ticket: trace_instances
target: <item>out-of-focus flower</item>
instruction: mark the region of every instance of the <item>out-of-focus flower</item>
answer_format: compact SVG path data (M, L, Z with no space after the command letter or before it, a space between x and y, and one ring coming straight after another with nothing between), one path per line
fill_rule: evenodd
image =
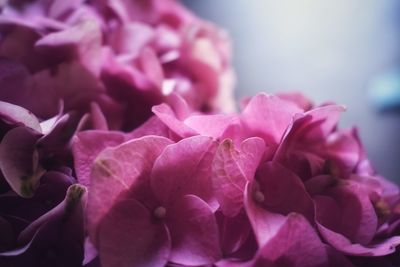
M85 235L84 224L84 213L86 194L85 188L80 185L71 185L73 181L68 174L57 172L48 172L41 180L41 184L37 190L35 196L30 199L24 199L11 192L7 194L0 195L0 230L2 234L0 238L0 264L5 267L42 266L66 266L77 267L82 266L84 248L83 247ZM68 188L64 201L63 196Z
M57 114L59 100L63 100L65 111L78 111L82 114L90 110L90 102L96 102L111 129L131 130L145 121L151 114L151 107L167 100L173 91L184 97L192 109L206 111L233 110L232 98L233 76L230 64L230 44L226 33L207 22L196 17L179 3L173 0L129 1L131 0L63 1L41 1L10 1L3 9L0 15L0 84L1 88L0 99L26 108L43 120Z
M337 123L344 106L329 104L315 107L301 95L272 96L260 94L244 102L241 114L224 114L206 115L191 111L183 99L177 96L170 104L162 104L152 109L156 115L132 135L117 136L113 132L98 131L79 132L73 143L75 164L79 179L89 185L89 205L90 237L98 251L103 266L119 266L126 261L117 262L108 252L132 261L137 250L115 251L102 245L126 239L132 241L127 234L139 231L130 226L132 221L137 221L149 236L143 237L152 256L154 266L162 266L166 263L192 265L210 263L220 266L367 266L365 257L389 266L396 261L396 246L400 244L399 227L399 210L400 196L398 187L376 174L366 156L355 129L338 130ZM202 232L214 241L217 234L220 240L213 245L204 243L200 247L201 238L190 239L195 236L186 225L186 217L175 213L173 203L179 203L182 192L197 196L214 218L209 220L217 223L219 233L215 234L214 226ZM181 261L175 251L177 241L180 248L196 245L194 249L218 251L222 257L198 258L181 251L188 262ZM156 231L146 218L153 220L160 217L164 218L156 224L165 226L170 236L149 241ZM157 145L156 139L166 142L152 157L150 144ZM198 140L208 140L208 150L197 148ZM181 219L178 239L171 223ZM203 161L196 160L201 153ZM140 145L146 141L148 147Z
M81 117L74 113L56 116L46 121L41 122L29 111L19 106L0 101L0 223L0 266L81 266L83 258L83 241L85 236L84 227L85 188L80 185L72 185L77 182L72 176L71 166L70 139L77 129Z

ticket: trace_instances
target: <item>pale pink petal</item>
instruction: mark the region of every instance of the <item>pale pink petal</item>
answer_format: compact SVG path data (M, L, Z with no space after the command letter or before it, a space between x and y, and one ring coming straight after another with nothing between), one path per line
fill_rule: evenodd
M202 200L198 197L193 195L186 195L181 197L171 206L167 209L166 222L171 235L172 246L171 250L170 261L180 264L185 265L195 266L214 263L221 258L221 249L219 243L219 233L215 217L210 207Z

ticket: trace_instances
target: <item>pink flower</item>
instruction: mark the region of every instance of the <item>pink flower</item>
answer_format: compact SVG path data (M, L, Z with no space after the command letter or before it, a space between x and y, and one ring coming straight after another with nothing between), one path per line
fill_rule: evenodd
M57 114L59 100L64 102L65 111L76 110L82 114L90 110L90 103L94 102L98 104L100 113L104 114L108 128L122 130L132 130L151 116L151 107L167 100L171 93L175 92L185 98L191 109L209 111L233 108L232 100L233 76L230 64L230 45L227 34L209 23L198 18L174 0L131 1L125 0L101 1L57 1L14 1L4 6L1 12L0 65L0 100L12 103L26 108L42 119L47 119Z
M214 263L221 257L216 220L213 213L216 207L211 185L211 172L209 168L216 148L215 142L210 138L198 136L175 143L164 137L149 136L126 142L114 148L105 149L95 160L91 177L88 208L89 234L99 253L103 266L163 266L168 262L186 265L200 265Z
M247 215L260 249L252 262L259 257L263 258L269 251L261 249L272 241L281 229L286 229L287 220L292 221L290 214L299 214L301 223L307 230L323 252L315 254L316 263L325 257L325 262L332 262L332 257L350 265L344 255L363 256L379 256L391 254L399 243L400 237L380 233L382 228L387 229L397 217L396 207L399 197L398 187L376 175L366 157L355 130L337 131L337 123L340 113L345 109L341 106L330 104L303 111L296 101L260 94L247 102L241 114L221 115L182 114L181 109L176 103L170 107L165 104L152 108L157 115L180 139L199 134L209 136L221 141L213 162L213 185L222 213L228 218L239 216L244 202ZM298 258L292 266L301 266L305 264ZM238 235L235 241L244 244L243 236ZM283 251L282 257L287 258L289 251ZM324 238L319 241L317 232ZM323 242L330 245L327 250ZM243 233L247 233L244 226ZM235 253L230 256L236 258Z

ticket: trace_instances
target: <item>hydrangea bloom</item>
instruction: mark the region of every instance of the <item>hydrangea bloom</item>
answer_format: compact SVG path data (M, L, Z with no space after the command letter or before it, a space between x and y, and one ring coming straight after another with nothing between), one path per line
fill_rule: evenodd
M96 102L112 129L131 130L146 120L151 114L151 107L167 100L173 91L184 97L192 108L207 111L226 109L232 109L232 98L233 78L230 62L230 43L225 32L198 18L174 0L132 1L128 0L66 1L62 0L46 1L12 1L3 8L0 15L0 85L2 89L0 93L0 100L19 105L31 111L43 120L53 116L58 112L58 103L62 99L66 111L76 110L82 113L90 111L90 103Z
M400 192L397 186L376 174L366 156L355 129L338 130L337 123L344 106L327 104L316 107L300 94L260 95L243 100L241 113L218 113L232 110L233 75L230 65L230 47L225 33L195 16L174 0L74 0L34 1L11 1L2 7L0 15L0 265L8 267L24 266L107 267L142 266L236 266L254 267L391 266L400 265L399 253L395 249L400 243Z
M0 266L80 266L83 259L84 222L85 188L79 185L72 185L77 182L72 176L72 169L67 167L70 160L69 141L74 133L78 123L78 117L71 113L56 117L42 123L29 111L19 106L0 101L0 206Z
M233 109L231 94L234 80L230 64L230 44L226 33L209 23L198 18L174 0L136 1L120 0L100 1L26 1L11 1L1 6L0 15L0 223L0 266L81 266L83 257L85 188L76 185L70 143L71 137L77 132L84 129L111 129L130 132L151 116L151 107L162 102L172 101L177 93L184 97L192 110L215 111ZM114 132L116 138L130 139L144 130L128 133ZM90 261L90 255L86 255L85 263Z
M398 203L400 198L398 187L375 173L366 156L355 129L339 130L336 125L344 106L332 104L314 107L302 97L259 94L245 102L242 113L208 115L191 112L183 99L177 97L171 105L163 104L152 108L156 116L130 136L118 136L114 133L98 130L79 133L74 140L75 167L79 179L89 185L89 198L87 215L90 239L96 248L103 266L147 266L181 265L188 266L210 265L226 266L368 266L369 262L375 262L381 266L393 266L396 261L396 246L400 244ZM97 149L93 149L95 141Z

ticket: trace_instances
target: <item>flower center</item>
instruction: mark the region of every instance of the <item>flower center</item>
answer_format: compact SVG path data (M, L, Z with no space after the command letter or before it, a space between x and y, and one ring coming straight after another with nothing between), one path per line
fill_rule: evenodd
M154 208L153 214L156 218L161 219L165 218L166 212L166 208L162 206L157 207L155 210Z
M255 201L256 201L260 203L264 202L265 198L264 194L259 190L257 190L256 192L255 190L254 197Z

